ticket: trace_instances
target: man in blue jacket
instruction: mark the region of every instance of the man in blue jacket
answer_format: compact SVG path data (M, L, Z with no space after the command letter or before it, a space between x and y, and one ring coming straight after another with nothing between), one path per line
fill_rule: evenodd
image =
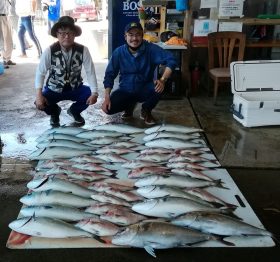
M128 118L133 116L133 111L137 102L142 103L140 118L144 120L147 125L155 124L155 120L151 113L159 101L167 80L171 75L177 63L171 52L163 49L157 45L143 40L143 29L140 23L136 22L132 22L125 26L125 36L126 44L119 47L114 51L106 69L104 80L105 96L102 106L102 110L109 115L124 111L122 115L123 119ZM164 65L165 69L160 79L154 80L154 74L155 70L158 65ZM119 87L111 93L114 84L114 80L119 74Z

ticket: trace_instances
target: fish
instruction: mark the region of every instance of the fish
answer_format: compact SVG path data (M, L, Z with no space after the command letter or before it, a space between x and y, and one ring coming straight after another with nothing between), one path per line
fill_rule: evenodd
M174 168L176 169L171 169L171 172L177 175L188 176L189 176L193 178L205 180L210 181L214 181L214 179L208 176L201 171L195 169L187 168Z
M173 155L163 154L156 153L152 154L141 154L137 156L137 159L140 160L144 161L160 163L163 162L167 162L172 156Z
M98 173L91 171L82 170L77 168L70 167L66 166L68 167L59 167L48 170L44 175L51 176L59 174L67 174L67 175L69 178L79 180L91 182L104 179L111 175L111 173L109 174L104 174Z
M52 159L48 160L40 160L35 168L35 170L39 171L42 170L46 170L58 167L59 166L63 166L72 165L72 164L69 160L61 159Z
M172 169L182 169L186 168L200 170L209 170L209 167L204 166L201 164L194 163L188 162L169 162L165 165L169 168Z
M115 131L101 130L88 130L77 134L76 137L87 139L91 139L103 137L120 137L124 135L120 133Z
M118 163L124 163L128 161L126 158L122 157L117 154L111 153L107 153L109 154L104 154L96 155L96 157L107 162Z
M79 163L90 163L101 164L106 163L106 162L100 159L95 157L96 156L85 155L80 156L74 157L69 159L69 161Z
M140 145L139 144L139 143L131 141L116 141L118 142L114 142L109 145L116 148L118 147L123 148L134 148Z
M34 151L29 155L29 159L34 160L44 160L61 158L62 159L66 159L81 155L88 155L92 154L92 151L90 150L85 150L71 149L70 151L68 147L47 147L45 148L41 148Z
M169 172L169 169L163 166L154 167L142 167L133 169L128 172L128 178L135 178L133 179L139 178L150 175L157 175L165 174Z
M201 188L184 188L183 190L195 196L199 197L199 198L204 200L208 202L219 204L221 206L225 206L229 208L236 209L237 207L238 206L230 203L228 203L223 200L212 194L206 190Z
M128 191L132 190L132 187L128 186L115 184L107 182L101 181L97 181L99 182L92 182L88 187L88 188L93 190L97 192L107 192L105 191L111 188L114 189L121 191Z
M108 221L97 219L93 219L89 218L91 219L84 219L75 224L75 227L77 227L83 230L98 236L112 236L116 234L119 231L120 227Z
M40 205L63 205L67 206L80 208L89 206L95 203L96 202L91 199L78 196L68 193L52 190L47 190L49 191L35 192L29 193L20 198L20 202L24 204L29 206Z
M89 139L84 138L73 135L68 134L56 133L50 133L52 134L43 135L39 136L35 141L38 143L49 140L65 140L74 141L80 143L89 142Z
M167 218L171 219L188 212L199 211L203 211L219 213L229 213L232 211L227 208L217 208L206 205L190 199L177 197L163 197L165 198L152 199L148 199L142 202L139 202L132 205L132 210L143 215L148 216L163 218Z
M57 133L61 134L76 135L82 132L84 132L87 130L85 129L80 127L68 126L63 126L59 127L51 128L47 130L40 135L42 135L55 134L53 133L59 134Z
M107 137L101 137L92 139L90 143L93 145L109 145L113 143L115 143L121 140L121 137L109 137L105 136Z
M117 197L124 200L128 202L133 202L138 201L143 199L142 197L138 195L131 191L122 191L112 187L108 187L110 188L105 189L105 193L106 193L113 196Z
M197 148L204 147L204 145L200 143L195 143L179 139L173 138L158 138L160 139L155 139L151 141L146 142L145 145L145 146L150 147L157 147L171 149L193 148Z
M101 166L101 165L94 163L90 163L90 162L88 163L75 163L71 166L74 168L75 168L88 171L98 171L103 173L101 174L112 175L113 175L111 171L112 170L110 170L106 168Z
M109 203L124 206L130 206L130 204L126 201L117 197L110 195L106 193L102 192L103 193L96 193L91 195L91 198L97 201L104 203Z
M98 215L101 215L107 213L109 211L119 210L126 211L131 211L131 209L129 207L113 204L98 202L86 208L85 211L86 212Z
M142 196L149 199L160 198L169 196L173 197L177 197L190 199L194 201L196 201L207 206L209 206L213 207L213 205L204 200L178 188L174 187L161 186L157 186L151 185L153 186L149 186L141 187L137 189L137 193Z
M124 148L109 146L105 147L103 147L95 151L98 154L105 154L112 153L122 155L120 154L125 154L134 152L134 150L128 148Z
M133 169L137 168L148 167L160 167L160 165L161 164L152 162L137 160L138 159L134 160L128 161L126 163L122 164L122 167L127 168Z
M51 238L65 238L80 237L84 237L91 238L93 235L83 230L81 230L68 223L58 219L54 219L45 217L36 217L32 216L30 217L23 217L13 221L9 224L9 228L19 233L25 234L33 236Z
M175 154L180 155L199 155L207 153L210 153L211 152L209 148L207 147L201 147L197 149L186 149L188 148L182 149L177 149L175 150Z
M123 246L131 246L140 248L144 248L151 256L156 257L154 249L163 249L179 247L190 246L194 245L198 243L205 242L211 240L215 240L220 241L228 245L233 245L232 243L226 242L221 240L215 236L207 234L191 229L180 227L166 222L158 221L142 221L142 222L129 226L124 229L113 236L112 241L113 244Z
M79 221L83 219L90 218L99 218L92 213L88 213L77 208L59 205L44 205L42 206L26 206L21 208L20 213L22 216L27 217L34 215L36 216L34 217L46 217L60 219L66 221Z
M191 140L196 139L200 136L196 134L188 134L172 132L164 131L160 131L162 132L157 132L149 134L150 135L145 135L143 138L144 141L149 141L160 138L176 138L186 140Z
M144 131L144 129L128 125L115 123L108 123L110 124L100 125L93 127L94 130L102 130L113 131L118 132L124 134L130 134L143 133Z
M173 224L185 227L189 227L208 233L225 236L266 236L273 237L272 233L264 229L256 227L240 220L223 214L206 212L191 212L180 216L173 219L171 222Z
M127 226L141 221L146 219L148 218L144 216L136 213L130 212L132 211L126 211L117 209L115 210L111 210L105 213L100 215L100 219L108 221L120 226Z
M71 193L78 196L91 198L90 197L93 193L93 191L89 189L76 184L69 181L53 177L45 177L47 178L38 179L34 179L30 181L27 185L28 188L35 192L38 192L50 190L54 190L67 193Z
M43 141L36 145L37 148L58 147L62 147L70 149L87 150L94 150L95 148L93 145L85 144L79 142L71 141L73 140L59 139L55 139L51 140Z
M150 134L152 133L165 131L170 132L186 133L187 134L204 132L202 129L193 127L189 127L181 125L167 124L164 124L160 125L156 125L152 127L145 129L144 133L146 134Z
M156 148L149 147L151 148L146 148L140 151L140 154L157 154L155 153L162 154L173 154L175 151L173 149L159 148L154 147Z
M163 185L176 187L183 188L201 187L218 186L220 187L221 182L220 180L210 181L197 179L185 176L176 175L170 174L172 175L165 174L161 174L163 175L152 175L138 179L135 183L135 186L138 187L153 185Z

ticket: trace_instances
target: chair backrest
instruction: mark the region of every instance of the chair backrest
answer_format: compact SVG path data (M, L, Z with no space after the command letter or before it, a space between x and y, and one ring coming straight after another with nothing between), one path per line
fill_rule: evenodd
M245 48L246 39L246 35L241 32L215 32L208 34L208 57L209 69L216 68L214 67L229 68L231 61L239 61L243 60ZM237 55L234 59L233 54L234 50L237 50ZM218 55L218 59L216 59L216 52Z

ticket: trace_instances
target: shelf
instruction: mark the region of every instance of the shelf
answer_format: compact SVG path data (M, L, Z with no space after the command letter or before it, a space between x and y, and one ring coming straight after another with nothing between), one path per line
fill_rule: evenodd
M219 22L242 22L244 26L245 25L276 25L280 24L280 19L266 19L252 18L248 18L244 17L246 18L237 18L223 19L219 19L218 18Z
M246 47L253 48L265 48L280 47L280 40L265 40L253 41L249 39L247 39L246 42ZM199 37L201 38L197 38L197 40L192 41L191 46L194 48L207 48L208 46L207 41L207 37Z

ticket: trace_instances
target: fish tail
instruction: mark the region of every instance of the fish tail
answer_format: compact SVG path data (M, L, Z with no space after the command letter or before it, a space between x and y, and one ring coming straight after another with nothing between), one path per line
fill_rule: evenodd
M229 188L224 186L222 180L220 179L216 179L218 180L214 180L215 184L216 187L229 190Z
M229 236L223 236L215 235L217 241L221 242L221 243L226 245L229 246L234 246L236 245L232 242L228 241L223 238L227 237Z

